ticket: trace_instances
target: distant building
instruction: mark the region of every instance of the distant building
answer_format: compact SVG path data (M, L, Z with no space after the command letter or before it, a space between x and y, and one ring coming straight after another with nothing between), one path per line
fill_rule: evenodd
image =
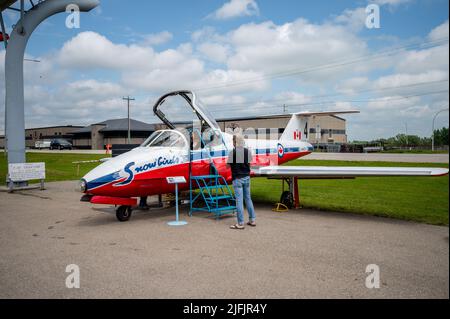
M84 127L80 126L59 126L29 129L26 130L26 147L34 147L35 141L44 139L61 138L65 138L72 142L74 148L79 149L105 149L107 144L127 144L128 126L128 118L108 120ZM346 124L346 120L334 115L329 116L312 116L309 122L308 135L308 141L317 148L332 149L336 146L347 143ZM253 128L259 134L257 138L269 138L269 130L274 128L280 138L291 117L290 113L281 115L274 115L255 117L245 117L216 120L223 131L229 128L234 128L238 127L244 130L248 128ZM165 124L150 124L131 119L131 144L140 144L155 131L166 128ZM4 148L4 137L0 136L0 148Z
M104 149L109 144L126 144L128 141L128 121L127 117L122 119L118 119L108 120L81 128L72 132L72 143L74 148L81 149ZM130 128L131 144L140 144L153 132L163 127L163 124L149 124L139 121L130 119Z
M310 143L318 147L333 144L343 144L347 143L346 124L346 120L340 117L333 115L328 116L312 116L309 121L308 136L307 138ZM268 136L269 132L266 133L264 129L278 129L278 137L280 137L288 123L292 115L290 114L284 114L282 115L273 115L257 117L246 117L227 119L220 119L217 121L222 130L238 127L244 130L248 128L253 128L258 133L264 135L264 132Z
M33 148L36 141L41 140L50 140L56 138L62 138L66 139L70 141L72 137L71 133L75 130L82 128L84 126L77 126L67 125L65 126L53 126L37 128L30 128L25 130L25 144L27 148ZM5 140L4 136L0 136L0 148L4 148L5 144Z

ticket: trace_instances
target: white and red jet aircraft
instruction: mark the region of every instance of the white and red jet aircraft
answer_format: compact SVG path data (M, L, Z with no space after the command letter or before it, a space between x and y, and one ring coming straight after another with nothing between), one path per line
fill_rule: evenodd
M222 132L218 124L192 91L175 91L162 96L154 106L153 111L170 129L155 131L141 146L104 162L84 176L81 181L81 191L85 194L81 200L97 204L109 204L118 206L116 216L121 221L128 220L131 214L131 208L136 205L138 197L170 193L174 193L174 185L167 183L166 176L184 176L187 181L191 176L208 175L211 171L211 164L215 167L217 173L225 178L226 182L231 183L231 171L226 165L227 154L232 148L232 134ZM290 180L290 190L283 200L289 198L298 204L297 178L349 178L375 176L439 176L448 174L448 169L440 168L358 167L348 167L278 166L307 155L313 151L313 146L307 142L308 132L308 120L313 116L319 116L348 113L358 113L358 111L343 111L341 112L302 112L293 114L280 139L245 139L246 146L252 150L253 160L251 164L253 177L263 176ZM174 114L187 107L192 118L190 126L176 129L177 123L167 118L165 107ZM189 183L179 185L179 190L189 190Z

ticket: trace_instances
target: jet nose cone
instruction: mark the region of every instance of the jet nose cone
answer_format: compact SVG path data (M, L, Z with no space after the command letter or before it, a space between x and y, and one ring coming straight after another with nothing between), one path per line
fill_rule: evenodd
M79 182L79 186L80 192L85 193L86 193L87 189L87 183L85 179L83 177Z

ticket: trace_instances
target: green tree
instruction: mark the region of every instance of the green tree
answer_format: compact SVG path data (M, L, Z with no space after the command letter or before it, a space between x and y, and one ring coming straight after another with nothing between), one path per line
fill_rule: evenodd
M435 130L434 133L434 142L436 146L450 145L449 144L449 128L443 127L443 128Z

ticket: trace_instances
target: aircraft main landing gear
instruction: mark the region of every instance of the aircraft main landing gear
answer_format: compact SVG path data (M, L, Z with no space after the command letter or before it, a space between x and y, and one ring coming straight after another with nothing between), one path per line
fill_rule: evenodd
M284 204L284 205L290 209L292 209L294 206L294 201L293 194L289 191L284 191L281 195L280 199L280 203Z
M132 213L132 209L131 206L128 206L122 205L116 208L116 216L118 220L122 222L127 221L130 219Z
M300 208L299 195L298 179L299 178L290 176L291 177L284 177L280 178L282 181L282 193L280 199L280 203L284 205L290 209L295 208ZM285 190L285 182L288 186L288 190Z

